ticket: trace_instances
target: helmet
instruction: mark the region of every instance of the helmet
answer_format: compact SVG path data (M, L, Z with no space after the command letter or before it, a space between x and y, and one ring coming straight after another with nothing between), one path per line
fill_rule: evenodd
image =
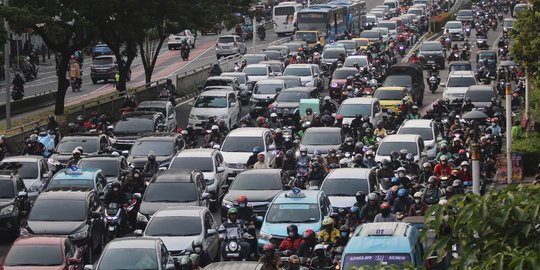
M307 152L307 147L303 146L299 148L301 149L298 151L303 152Z
M270 117L273 118L277 118L278 117L277 113L274 112L270 114Z
M121 182L116 180L117 181L115 181L111 184L111 188L113 189L116 188L120 189L121 187Z
M325 96L324 99L326 101L330 101L331 100L330 96Z
M429 176L427 183L431 183L435 184L436 180L437 182L438 180L437 176L431 176L430 178Z
M319 162L313 162L312 167L313 165L313 168L321 169L319 168L321 167Z
M263 151L262 147L258 146L257 146L253 148L252 152L255 154L257 154Z
M354 158L355 162L356 161L362 162L363 160L363 156L360 154L356 154Z
M425 162L424 164L423 162L423 167L425 168L429 168L427 167L431 168L431 164L429 162Z
M448 157L445 155L443 155L440 157L440 161L448 161Z
M399 155L404 155L408 154L408 150L406 149L401 149L399 153L401 154Z
M324 219L322 224L324 225L322 226L332 225L334 224L334 220L332 218L328 217Z
M298 234L298 229L297 225L293 224L292 224L287 227L287 231L288 233L291 232L295 232L293 233Z
M406 197L408 194L407 190L403 188L401 188L400 190L399 188L397 195L398 193L398 197Z
M367 156L374 156L374 152L372 150L368 150L365 154Z
M406 172L406 169L403 167L399 167L396 171L397 172L401 172L399 171Z
M154 158L156 158L154 153L152 152L150 152L147 157L149 159L147 160L152 160L152 161L156 159Z
M238 203L246 203L248 202L248 198L244 195L240 195L237 200Z
M314 251L319 250L325 250L325 246L322 244L317 244L314 249Z
M462 186L462 181L458 179L456 180L454 180L452 184L453 188L454 187Z
M38 135L37 134L34 134L30 135L29 139L32 141L37 141L38 139Z
M294 154L294 153L293 151L289 149L289 150L286 151L285 156L288 158L293 158Z
M182 135L187 136L188 135L188 131L186 130L182 130L181 133Z
M467 161L463 161L460 165L461 166L469 166L469 163Z
M346 142L351 142L351 143L355 140L351 137L347 137L346 140Z
M317 149L316 151L315 149L313 154L316 155L322 155L322 152L321 151Z
M228 216L234 214L238 214L238 210L237 209L233 207L234 208L230 208L227 213Z
M412 110L418 110L418 106L417 105L413 105L412 108Z
M377 201L378 199L378 195L375 193L370 193L368 196L368 201Z
M466 150L464 149L460 149L458 152L458 154L466 154Z
M354 206L350 208L350 212L353 213L355 213L359 211L359 208L355 206Z
M266 243L265 245L264 243L263 250L264 252L271 251L269 252L274 252L275 250L275 248L273 244L271 243Z
M336 116L336 120L342 120L344 118L342 114L337 114Z
M382 209L391 209L391 205L389 203L385 202L381 204L380 207Z
M391 151L390 156L396 158L397 158L399 154L395 151Z
M84 121L84 116L83 115L79 115L78 117L77 115L77 121Z
M219 130L219 126L217 125L212 125L211 129L213 130L211 131L218 131Z
M308 238L313 237L315 236L315 232L311 229L306 229L308 230L304 231L303 236L304 239Z
M413 161L414 159L414 157L412 153L408 153L406 156L406 159L409 161Z
M414 194L414 198L422 198L423 197L423 193L420 191L419 191Z
M367 128L365 131L368 133L372 132L372 129L371 128Z
M298 255L295 254L291 255L288 259L288 263L293 264L300 264L300 257L299 259Z
M192 262L197 262L199 259L199 255L195 253L193 253L189 255L189 257Z
M357 197L355 198L361 197L365 197L365 192L361 191L358 191L355 196Z

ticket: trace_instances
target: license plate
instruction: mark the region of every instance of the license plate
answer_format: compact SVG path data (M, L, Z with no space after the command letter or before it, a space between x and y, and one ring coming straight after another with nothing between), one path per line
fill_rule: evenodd
M433 63L436 61L428 61L428 63L432 64Z
M226 49L230 49L232 47L228 46L224 46L221 48Z
M228 252L227 257L239 257L240 256L239 253L229 253Z
M113 226L109 226L108 229L110 231L114 231L115 228Z

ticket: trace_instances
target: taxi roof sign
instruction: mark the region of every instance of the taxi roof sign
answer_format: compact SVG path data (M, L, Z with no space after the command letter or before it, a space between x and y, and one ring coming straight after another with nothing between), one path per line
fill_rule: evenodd
M395 232L395 228L391 228L385 227L387 228L372 228L368 229L367 234L369 236L393 236Z
M72 166L64 172L67 174L70 175L81 175L83 173L81 169L74 165L75 166Z
M291 192L286 193L285 196L285 197L292 198L305 198L306 196L302 191L301 193L301 189L295 187L295 188L292 189Z

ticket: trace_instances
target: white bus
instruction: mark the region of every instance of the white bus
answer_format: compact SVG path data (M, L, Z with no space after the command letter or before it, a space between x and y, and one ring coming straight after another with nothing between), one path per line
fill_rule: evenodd
M302 9L302 4L292 1L290 2L283 2L274 7L273 12L273 18L272 18L274 26L274 31L278 36L282 36L288 33L294 33L297 19L297 12Z

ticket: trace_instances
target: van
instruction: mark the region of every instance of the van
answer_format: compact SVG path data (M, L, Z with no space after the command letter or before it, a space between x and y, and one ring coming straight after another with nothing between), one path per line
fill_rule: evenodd
M400 12L400 6L398 1L396 0L385 0L383 3L383 5L389 6L390 10L389 12L391 16L398 16Z
M398 31L398 25L396 21L390 20L381 20L383 21L379 21L377 27L385 27L389 29L389 36L393 38L393 39L397 39Z
M354 98L349 98L343 101L338 108L337 113L343 115L343 124L350 124L357 114L360 114L365 117L368 117L370 122L374 126L376 126L377 122L383 120L383 115L382 108L380 102L377 98L363 97L358 97Z
M409 63L401 63L390 66L387 70L387 76L382 86L402 86L406 87L413 96L413 100L418 106L422 106L424 97L424 91L425 87L424 82L423 72L421 67L415 64ZM409 81L413 84L409 85L392 85L392 76L406 76L410 77Z

